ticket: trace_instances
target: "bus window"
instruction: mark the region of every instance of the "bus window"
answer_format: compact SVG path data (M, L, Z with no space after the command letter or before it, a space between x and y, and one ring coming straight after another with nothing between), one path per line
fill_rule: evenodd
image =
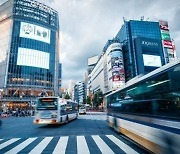
M57 110L57 106L58 102L57 104L57 99L51 99L47 100L43 99L39 99L37 103L37 110L45 110L43 109L52 110Z

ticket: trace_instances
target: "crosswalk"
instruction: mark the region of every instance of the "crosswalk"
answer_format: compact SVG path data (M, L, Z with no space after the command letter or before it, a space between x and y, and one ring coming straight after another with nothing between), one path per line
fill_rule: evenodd
M49 137L41 137L23 138L1 139L0 140L0 153L11 154L21 153L21 154L25 153L32 154L48 153L57 154L66 154L64 153L80 154L101 153L106 154L125 153L134 154L138 153L137 149L132 148L130 145L120 140L117 136L113 135L86 135L84 136L63 136L57 137L59 136Z

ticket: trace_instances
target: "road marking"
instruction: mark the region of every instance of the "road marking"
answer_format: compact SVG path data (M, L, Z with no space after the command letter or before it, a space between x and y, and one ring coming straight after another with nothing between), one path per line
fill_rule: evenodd
M42 152L52 139L54 137L45 137L35 148L31 150L29 154L41 154Z
M106 143L97 135L92 135L92 137L100 150L103 154L114 154L114 153Z
M137 154L139 153L137 152L130 147L126 144L119 140L119 139L112 135L105 135L112 141L126 153L130 153Z
M77 136L77 153L80 154L90 154L89 149L84 136Z
M9 145L19 140L21 138L15 138L11 139L1 144L0 145L0 150Z
M7 154L18 153L19 152L31 143L38 138L30 138L26 140L14 148L7 152L5 153Z
M60 138L53 152L53 154L65 154L66 149L68 140L69 137L67 136L63 136L65 137L60 137Z

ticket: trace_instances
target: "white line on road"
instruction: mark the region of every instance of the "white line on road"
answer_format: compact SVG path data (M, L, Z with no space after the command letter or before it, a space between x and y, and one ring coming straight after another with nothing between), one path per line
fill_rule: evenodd
M36 139L38 138L30 138L26 140L14 148L7 152L5 153L7 154L18 153L19 152L31 143Z
M58 142L53 152L53 154L65 154L68 140L68 136L63 136L65 137L61 137Z
M105 154L114 154L114 153L106 143L97 135L92 135L92 137L99 148L102 153Z
M77 136L77 153L80 154L90 154L89 149L84 136Z
M130 153L137 154L139 153L137 152L130 147L126 144L119 140L119 139L112 135L105 135L112 141L126 153Z
M35 148L31 150L29 154L41 154L42 152L52 139L54 137L45 137Z
M9 145L19 140L21 138L15 138L11 139L1 144L0 145L0 150Z

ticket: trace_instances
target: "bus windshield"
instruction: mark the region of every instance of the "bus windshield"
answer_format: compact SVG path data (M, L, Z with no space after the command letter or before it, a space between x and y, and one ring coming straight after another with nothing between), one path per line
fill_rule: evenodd
M37 105L37 110L57 110L57 106L58 102L57 104L57 98L42 98L38 100Z

